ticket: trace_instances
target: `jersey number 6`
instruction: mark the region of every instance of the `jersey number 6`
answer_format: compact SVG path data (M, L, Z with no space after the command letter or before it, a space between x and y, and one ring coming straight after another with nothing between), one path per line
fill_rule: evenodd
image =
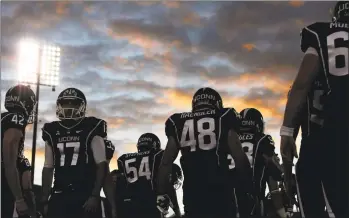
M197 126L198 138L197 136L198 142L195 137L194 126L194 121L193 119L187 120L184 124L184 125L181 137L181 142L180 140L181 147L185 147L188 146L191 148L190 151L196 151L197 144L199 148L203 150L209 150L215 148L217 143L216 139L215 128L215 120L212 118L206 118L208 117L197 120ZM206 136L210 137L209 138L209 142L205 143L204 137ZM206 128L204 128L204 123L208 124ZM188 134L189 135L189 139L187 141L187 139Z
M349 50L348 47L340 47L336 45L339 44L342 40L342 44L347 44L348 46L348 41L349 35L348 37L348 32L342 31L337 32L333 33L327 37L328 59L329 73L335 76L343 76L348 75L349 70L348 65L348 54Z
M145 176L149 181L151 178L151 174L149 164L149 156L144 156L146 157L143 157L140 164L139 171L138 171L136 167L129 165L131 164L135 162L136 162L136 158L129 159L125 161L125 168L127 176L127 181L130 183L136 182L138 179L140 177Z

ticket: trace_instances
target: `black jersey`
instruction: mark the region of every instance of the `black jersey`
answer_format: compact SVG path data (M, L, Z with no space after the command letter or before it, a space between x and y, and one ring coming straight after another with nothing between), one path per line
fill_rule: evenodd
M319 55L319 57L321 64L321 71L319 75L322 76L321 81L324 85L327 96L324 106L324 122L328 121L337 125L343 123L343 124L348 122L341 122L347 119L349 107L349 95L348 97L349 89L349 68L348 64L349 52L349 39L348 32L349 24L337 22L318 22L304 28L301 33L301 48L304 53L310 48L315 49Z
M323 107L325 95L325 91L324 86L321 79L316 79L313 83L311 89L308 94L306 101L301 110L294 137L296 138L300 127L302 130L302 139L306 138L311 134L317 134L321 128L323 124Z
M140 152L124 154L118 158L118 169L123 173L126 180L126 187L125 198L128 198L134 201L142 201L142 199L147 199L152 201L152 203L155 203L155 198L156 176L158 169L160 165L164 150L159 150L151 149L151 150Z
M104 140L106 147L106 158L107 160L111 160L113 157L115 149L115 147L112 143L112 142L108 140Z
M24 148L25 129L27 125L27 121L22 114L18 113L17 113L3 112L5 113L1 113L1 135L2 133L1 140L1 151L3 151L2 145L3 146L4 135L7 130L11 128L14 128L20 130L23 134L23 136L20 142L18 149L18 158L20 158L23 156ZM1 157L3 161L3 152L1 152Z
M221 195L223 189L226 189L229 184L227 180L228 169L227 152L228 132L232 129L238 132L240 123L240 115L232 108L226 108L219 110L208 109L199 111L178 113L172 115L166 122L165 130L168 137L172 137L177 141L177 145L182 154L180 161L184 176L183 189L184 194L183 199L184 205L189 204L196 199L196 201L214 201L218 199L210 199L209 195L202 199L202 192L206 192L213 196L214 193Z
M93 187L95 175L95 164L91 148L91 142L95 135L104 138L107 136L107 125L105 121L94 117L85 117L75 125L70 127L64 127L60 121L55 121L44 125L42 129L42 138L53 148L55 173L54 187L57 189L64 189L73 186L74 189L83 188L89 188Z
M280 171L276 171L272 168L268 168L264 157L262 156L265 155L271 158L275 153L274 141L271 136L266 134L256 133L242 132L239 137L243 148L250 162L252 169L253 174L252 176L252 180L254 184L254 190L256 190L260 198L263 198L265 195L265 191L268 177L271 176L274 178L278 179L282 176Z

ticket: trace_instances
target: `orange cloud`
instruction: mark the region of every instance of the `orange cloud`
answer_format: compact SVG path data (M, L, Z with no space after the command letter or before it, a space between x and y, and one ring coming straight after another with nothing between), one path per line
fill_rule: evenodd
M179 1L173 1L168 0L166 1L161 2L167 7L170 8L179 8L181 6L181 2Z
M125 122L125 120L121 118L117 118L111 117L112 118L107 118L106 121L108 124L108 128L115 129L113 128L118 128L124 124Z
M66 15L68 13L69 3L69 2L60 1L56 3L56 14L61 15Z
M242 47L247 50L250 51L252 51L256 46L254 44L250 43L245 43L247 44L243 44Z
M288 2L289 4L290 5L294 7L300 7L304 5L304 1L290 1Z
M190 12L188 13L184 16L182 21L183 21L184 24L193 26L198 27L201 25L201 19L199 15L193 12Z

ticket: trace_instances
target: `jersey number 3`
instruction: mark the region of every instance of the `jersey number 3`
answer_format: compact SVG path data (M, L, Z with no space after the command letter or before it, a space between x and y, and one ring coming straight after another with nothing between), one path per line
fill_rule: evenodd
M335 76L343 76L348 75L349 69L348 65L349 51L348 47L340 47L338 44L342 43L343 45L345 44L349 44L348 39L348 32L344 31L341 31L333 33L327 37L328 59L329 73Z
M206 118L208 117L197 120L197 124L198 140L196 140L194 132L194 119L186 120L183 129L180 143L182 147L190 146L190 151L196 151L197 144L199 148L203 150L209 150L215 148L217 143L216 141L215 126L215 120L212 118ZM208 142L205 142L205 136L209 138ZM189 135L189 139L187 141L187 139L188 134ZM204 128L204 124L206 124L205 127L207 128Z
M151 174L149 164L149 156L144 156L146 157L143 157L140 164L139 171L138 171L136 167L129 165L131 164L135 162L136 162L136 158L129 159L125 161L125 168L127 175L127 181L130 183L136 182L138 179L140 177L145 176L149 181L151 178Z

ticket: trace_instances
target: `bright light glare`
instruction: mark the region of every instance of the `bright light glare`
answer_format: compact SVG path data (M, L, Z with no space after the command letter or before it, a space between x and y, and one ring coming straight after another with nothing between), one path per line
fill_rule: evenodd
M35 83L36 81L36 74L38 70L39 52L39 44L35 41L31 39L24 39L19 42L18 67L19 81L23 83L29 82L30 83Z
M39 63L40 47L39 43L31 39L24 39L20 41L19 46L18 68L19 74L19 81L23 83L36 83L37 76L38 70L40 73L40 84L43 84L51 86L57 86L59 83L60 57L60 49L59 47L46 44L42 45L41 54L41 61L40 72L39 69Z

